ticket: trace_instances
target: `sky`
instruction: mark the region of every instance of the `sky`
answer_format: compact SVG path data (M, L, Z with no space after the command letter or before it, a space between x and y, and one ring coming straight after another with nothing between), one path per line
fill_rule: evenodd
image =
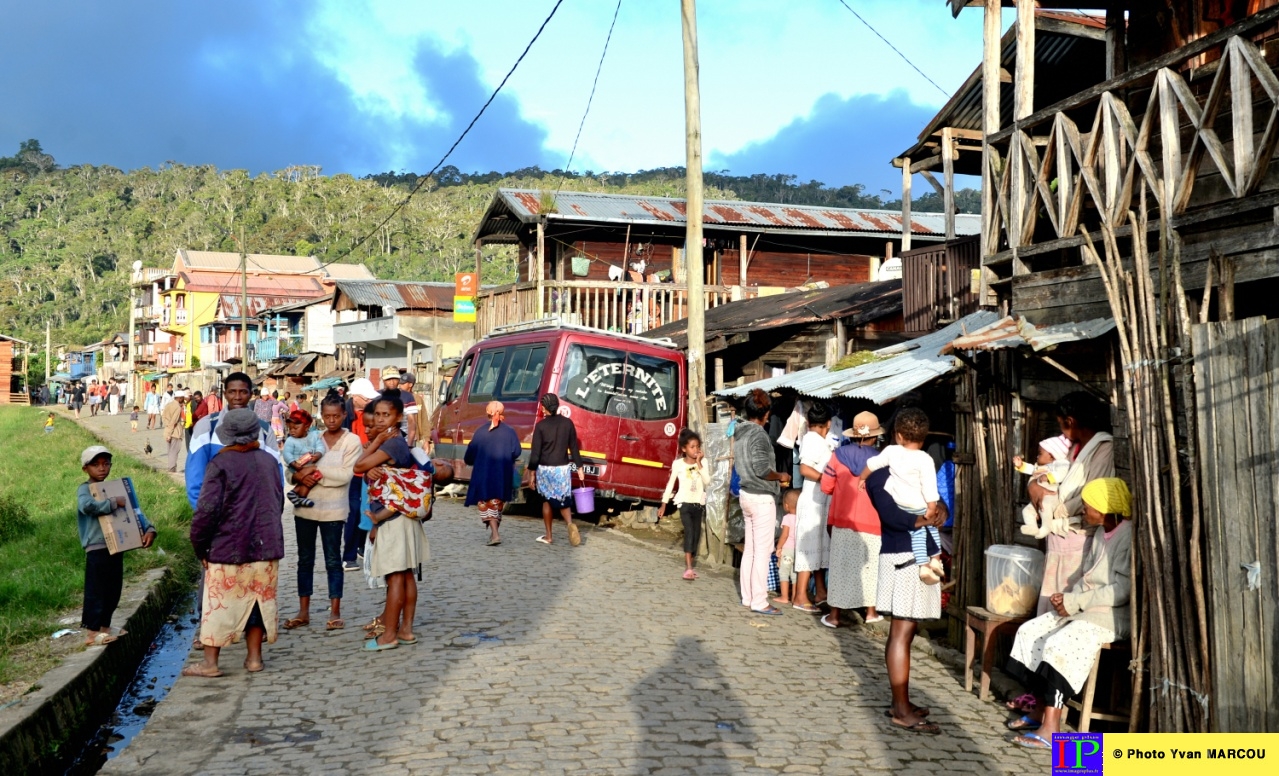
M0 0L0 27L8 31L0 55L0 156L14 153L20 141L34 137L62 164L108 164L125 170L174 162L271 172L296 164L320 165L326 173L425 172L435 165L502 79L556 0L313 0L304 3L285 0L131 0L121 3L62 0ZM981 14L972 10L953 20L944 0L846 0L942 89L912 69L837 0L699 0L698 20L704 168L741 175L785 173L835 186L862 183L871 192L900 190L900 173L889 165L980 61ZM615 0L565 0L504 89L447 162L466 172L507 171L535 165L554 170L567 164L616 4ZM678 0L624 0L571 168L576 171L630 171L684 164L683 54Z

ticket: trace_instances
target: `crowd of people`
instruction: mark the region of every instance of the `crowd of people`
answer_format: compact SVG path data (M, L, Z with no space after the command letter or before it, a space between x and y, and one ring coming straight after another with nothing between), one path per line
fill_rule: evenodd
M171 472L180 453L187 451L185 479L192 509L191 542L205 570L200 598L202 662L185 668L186 676L220 677L219 650L244 636L248 644L247 671L262 671L262 644L276 639L279 560L284 556L283 502L291 500L298 558L298 610L281 623L288 630L310 626L317 538L323 559L327 586L326 630L345 629L341 605L347 572L363 571L368 585L386 590L384 609L363 626L365 651L378 652L417 644L413 629L421 571L431 554L422 520L429 519L433 465L413 444L416 425L405 420L415 406L397 371L386 371L381 390L363 377L321 399L317 421L310 398L262 390L256 398L250 376L234 372L206 396L177 389L146 392L142 406L166 433ZM739 578L740 604L756 615L781 617L784 607L817 617L829 629L891 618L885 656L892 724L914 733L938 734L941 728L910 697L910 646L920 622L940 617L944 576L942 528L948 516L933 458L922 449L931 429L928 414L916 407L899 408L884 426L872 412L861 412L835 434L830 407L820 401L807 404L793 438L798 453L791 471L780 470L769 431L773 398L759 389L748 394L730 428L731 490L739 501L744 529ZM1018 745L1044 749L1060 727L1064 702L1083 688L1100 645L1127 637L1131 500L1126 484L1115 477L1107 406L1083 392L1066 395L1056 405L1060 436L1041 441L1036 466L1013 462L1030 477L1024 533L1046 539L1046 563L1037 615L1018 629L1008 670L1032 691L1008 703ZM536 541L552 545L555 519L563 519L571 546L582 541L571 511L573 479L585 480L576 429L553 393L542 396L523 481L518 474L521 443L497 400L486 405L487 420L466 445L465 463L473 469L465 504L477 508L491 547L501 544L501 514L519 486L540 494L545 531ZM693 582L711 476L698 433L685 428L658 515L677 510L684 529L684 579ZM85 485L79 498L82 541L87 552L85 624L94 643L108 642L118 570L100 558L101 540L89 523L114 505L92 500ZM92 483L110 474L110 453L91 447L82 461Z

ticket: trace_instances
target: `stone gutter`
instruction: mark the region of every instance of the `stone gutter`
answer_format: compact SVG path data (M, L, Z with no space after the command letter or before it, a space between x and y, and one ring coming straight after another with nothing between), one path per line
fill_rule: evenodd
M0 762L6 763L6 775L61 773L79 752L81 744L110 716L166 619L177 597L185 588L169 568L153 569L125 587L115 621L128 633L110 645L89 648L65 657L59 665L46 673L16 705L0 710ZM81 633L63 638L82 638Z

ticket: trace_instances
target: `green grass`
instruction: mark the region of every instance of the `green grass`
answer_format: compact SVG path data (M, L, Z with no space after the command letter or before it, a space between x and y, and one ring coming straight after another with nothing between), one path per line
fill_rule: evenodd
M5 440L0 460L0 685L18 679L36 679L25 674L47 664L25 647L59 629L57 618L69 610L77 612L82 604L84 556L77 532L75 496L78 486L88 479L78 464L81 450L98 441L72 421L59 417L54 433L45 436L42 426L46 414L27 407L0 407L0 440ZM129 551L125 557L126 580L151 569L168 565L184 576L192 579L195 565L188 537L191 512L181 485L124 455L115 455L111 478L132 477L146 517L157 527L157 540L151 549Z

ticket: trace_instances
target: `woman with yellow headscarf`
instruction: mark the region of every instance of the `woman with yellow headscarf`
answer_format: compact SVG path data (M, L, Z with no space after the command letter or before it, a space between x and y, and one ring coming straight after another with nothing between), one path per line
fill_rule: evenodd
M1082 690L1102 645L1129 637L1130 562L1131 554L1131 494L1123 480L1111 477L1091 480L1082 488L1083 520L1087 533L1083 551L1082 576L1063 592L1049 597L1053 610L1024 623L1017 631L1008 666L1009 673L1037 694L1039 714L1027 714L1008 722L1009 729L1022 732L1013 742L1028 748L1051 749L1052 734L1059 731L1065 702Z

